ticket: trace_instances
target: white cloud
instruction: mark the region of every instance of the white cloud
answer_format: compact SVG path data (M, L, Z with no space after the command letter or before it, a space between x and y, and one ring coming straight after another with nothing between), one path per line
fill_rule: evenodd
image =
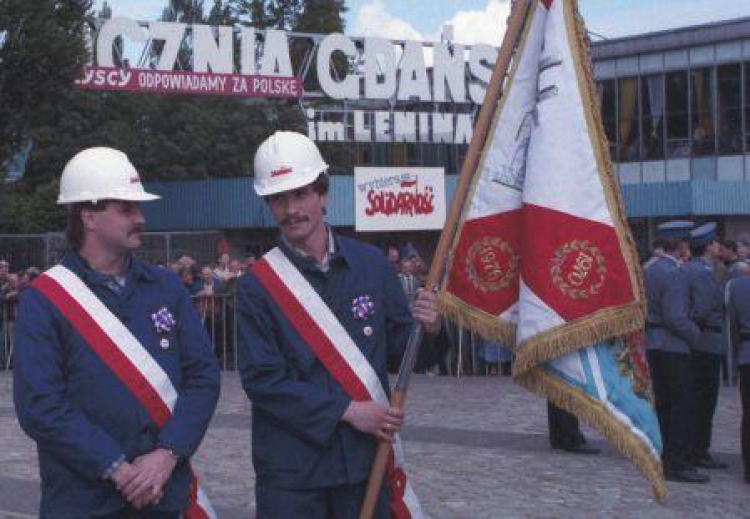
M466 44L485 43L500 46L510 11L510 0L488 0L484 10L471 10L457 11L452 18L446 20L428 34L422 34L412 26L409 22L390 13L382 0L374 0L373 2L363 5L355 15L353 28L351 34L357 36L376 36L392 39L405 39L427 41L439 41L445 24L453 25L453 41Z
M389 39L423 40L423 37L411 24L404 20L396 17L389 13L381 0L376 0L373 2L362 6L356 15L352 34L356 36L376 36Z
M449 20L445 22L454 25L454 41L458 43L470 44L485 43L500 47L505 30L507 19L510 13L510 2L506 0L489 0L484 10L459 11Z

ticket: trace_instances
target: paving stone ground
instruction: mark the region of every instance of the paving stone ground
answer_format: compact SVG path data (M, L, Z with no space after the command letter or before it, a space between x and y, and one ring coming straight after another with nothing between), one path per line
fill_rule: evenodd
M714 428L713 451L731 466L728 470L710 472L713 481L703 486L668 482L669 497L666 505L657 505L645 480L635 468L589 429L584 429L592 443L603 450L599 456L585 456L551 451L547 441L546 409L543 401L502 377L453 378L416 375L407 403L408 423L403 432L407 468L427 515L434 518L537 518L624 517L673 518L750 518L750 485L743 483L739 441L739 399L736 388L722 388ZM250 407L241 389L236 372L225 373L219 407L195 462L220 518L255 518L253 491L254 479L250 451ZM12 408L12 373L0 371L0 429L3 443L0 452L0 518L37 517L39 493L35 446L20 430Z

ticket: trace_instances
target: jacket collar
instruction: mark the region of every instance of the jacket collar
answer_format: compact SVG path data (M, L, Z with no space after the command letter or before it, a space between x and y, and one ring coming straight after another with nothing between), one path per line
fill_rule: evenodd
M81 256L77 251L68 250L61 261L62 265L66 267L72 271L83 280L88 283L105 284L111 280L110 276L98 272L91 268L86 259ZM149 271L145 264L137 260L129 253L126 259L126 268L125 275L127 279L134 279L152 281L155 279L153 273Z

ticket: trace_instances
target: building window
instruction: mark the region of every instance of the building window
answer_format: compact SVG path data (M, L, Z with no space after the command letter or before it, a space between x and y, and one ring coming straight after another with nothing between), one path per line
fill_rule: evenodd
M685 158L690 156L690 137L688 111L688 71L677 71L665 74L666 108L667 158Z
M663 160L665 155L664 146L664 115L665 111L664 94L664 76L660 74L641 78L642 133L642 160Z
M735 63L717 66L717 122L719 154L734 154L742 152L742 134L741 125L742 121L741 88L741 63Z
M638 82L637 78L622 78L618 80L619 114L618 120L619 150L619 161L624 162L631 162L640 160L639 147L639 134L640 124L638 100Z
M599 97L600 109L605 134L609 144L610 155L613 161L618 161L617 148L617 132L616 95L615 80L610 79L598 82L597 87Z
M744 122L745 150L750 151L750 63L745 61L744 68L744 105L745 115Z
M701 68L692 70L691 75L692 127L692 156L699 156L711 155L716 153L715 146L714 103L715 84L712 68Z

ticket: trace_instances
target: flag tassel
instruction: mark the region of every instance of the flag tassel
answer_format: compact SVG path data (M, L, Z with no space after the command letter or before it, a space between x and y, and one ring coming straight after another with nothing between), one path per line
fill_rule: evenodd
M563 329L555 328L538 334L533 337L533 347L525 347L523 342L519 342L514 359L514 375L520 375L527 372L540 363L549 361L581 348L581 344L592 344L613 338L644 327L643 302L638 301L618 307L601 310L592 315L567 323Z
M663 478L662 466L657 455L649 451L645 444L637 439L627 427L619 421L598 401L581 392L572 391L570 386L539 368L535 368L527 373L515 378L516 383L550 401L557 406L574 414L605 437L621 454L635 464L652 486L655 499L662 504L666 501L667 491Z

